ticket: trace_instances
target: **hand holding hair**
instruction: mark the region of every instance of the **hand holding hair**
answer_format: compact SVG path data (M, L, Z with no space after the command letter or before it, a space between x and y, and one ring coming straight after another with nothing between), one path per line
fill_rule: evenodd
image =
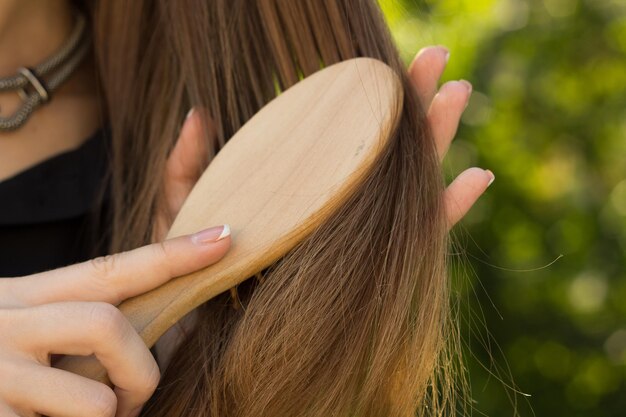
M429 46L419 51L409 68L409 74L424 108L428 110L427 119L437 146L439 157L443 159L457 131L461 116L469 101L472 90L471 84L464 80L447 82L437 92L437 83L444 71L450 55L449 51L443 46ZM491 171L474 167L466 170L459 174L446 190L444 195L446 212L450 228L462 219L495 178Z
M149 350L130 324L115 306L127 298L141 294L164 283L174 277L186 274L216 262L224 256L231 244L228 225L217 227L110 256L98 258L71 266L19 278L0 278L0 373L2 380L12 382L0 384L0 415L7 417L37 413L52 416L137 416L144 402L151 396L160 379L159 369ZM103 384L51 367L52 354L95 355L106 369L116 386L115 391Z
M424 108L429 109L427 119L434 136L440 158L443 159L456 133L463 112L467 106L471 94L472 86L466 81L452 81L445 84L437 91L437 84L446 66L449 53L446 48L439 46L431 46L421 50L409 68L409 75ZM203 140L203 134L208 134L209 143L215 139L215 129L212 120L204 109L191 109L181 129L181 134L168 159L162 183L163 196L156 221L154 239L159 240L164 238L179 210L204 169L209 162L203 156L207 154L207 141ZM444 195L446 213L450 227L454 226L469 210L495 178L490 171L474 167L464 171L449 185ZM167 363L169 356L183 339L179 327L174 326L163 335L156 344L160 364Z
M158 382L159 372L153 358L137 334L114 306L123 300L158 286L171 278L216 262L227 250L230 238L198 249L187 236L160 244L152 245L122 254L27 277L0 280L0 368L2 375L19 382L3 388L0 394L0 411L8 416L24 410L52 415L112 414L117 407L118 415L135 415L151 394ZM456 131L461 114L469 97L470 91L464 82L447 82L435 96L437 81L445 65L445 56L440 48L427 48L416 58L409 71L421 99L430 104L427 117L442 158ZM209 120L203 121L199 111L193 111L183 125L180 137L168 160L163 182L165 200L156 220L154 242L161 239L207 162L197 156L204 155L203 126L211 128ZM489 184L493 174L472 167L459 176L446 191L446 209L451 226L463 216ZM104 385L49 367L52 353L81 355L94 353L102 362L117 388L115 392ZM39 381L53 381L48 385Z
M443 159L457 131L461 116L469 101L472 90L471 84L464 80L447 82L437 91L437 84L445 69L450 53L444 46L428 46L419 51L408 70L411 79L424 108L428 109L428 119L441 159ZM181 133L168 159L162 183L164 197L158 210L159 214L156 220L154 241L162 240L165 236L183 203L209 162L206 158L207 152L207 143L202 135L208 135L209 141L215 140L215 130L213 121L204 110L191 109L181 129ZM491 171L473 167L462 172L449 186L445 195L448 218L451 227L462 219L495 178Z

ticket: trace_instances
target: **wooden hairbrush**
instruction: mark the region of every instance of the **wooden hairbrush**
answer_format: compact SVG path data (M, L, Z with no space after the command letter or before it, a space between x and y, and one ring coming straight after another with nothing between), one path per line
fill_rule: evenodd
M361 183L388 140L398 120L403 98L399 79L392 69L380 61L368 58L355 58L325 68L297 83L266 105L245 124L218 153L192 190L169 231L168 238L184 235L218 224L228 223L231 227L233 240L229 252L217 263L197 272L174 279L155 289L120 303L119 308L136 329L148 347L152 347L166 331L186 314L204 302L229 289L274 263L305 238L347 200L353 190ZM103 382L108 382L106 372L94 357L68 357L59 360L58 367Z

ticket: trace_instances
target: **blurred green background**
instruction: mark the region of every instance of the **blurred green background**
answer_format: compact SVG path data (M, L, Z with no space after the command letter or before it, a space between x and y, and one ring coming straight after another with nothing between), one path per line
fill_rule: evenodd
M626 0L380 0L407 65L421 47L431 44L445 44L452 53L443 81L462 78L471 81L475 90L456 140L444 165L449 178L470 166L490 168L497 179L463 223L455 229L457 241L455 280L470 378L473 414L493 416L626 416Z

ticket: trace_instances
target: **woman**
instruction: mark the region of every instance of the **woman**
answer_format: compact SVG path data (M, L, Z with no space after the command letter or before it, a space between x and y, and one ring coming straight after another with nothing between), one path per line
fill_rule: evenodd
M0 75L5 79L21 74L26 80L26 92L46 104L21 111L22 99L14 88L0 91L0 115L6 126L0 133L0 197L5 208L0 223L0 279L0 412L1 416L29 415L70 416L99 415L136 416L159 383L159 366L162 372L183 335L174 328L156 344L156 360L115 305L173 278L219 261L231 243L227 224L164 242L165 233L202 170L236 127L257 110L262 100L242 111L242 104L227 115L244 114L230 125L211 103L199 99L196 92L209 90L204 83L221 79L205 67L184 64L208 38L219 39L229 30L227 24L206 25L207 21L227 22L229 15L219 15L226 10L244 10L245 3L210 5L206 1L152 2L41 0L4 0L0 6ZM444 47L427 47L418 54L407 72L424 109L440 158L446 153L471 93L471 85L465 81L453 81L436 88L449 56ZM453 225L465 214L494 178L490 171L470 167L447 188L443 198L448 224ZM58 53L79 30L80 14L88 15L85 32L94 35L91 42L80 35L71 55L76 63L47 99L46 77L58 77L53 70L45 76L19 69L36 67L50 56ZM96 355L107 370L115 389L50 367L52 354ZM214 88L242 89L254 86L233 85L228 77ZM183 118L185 104L200 103ZM214 62L229 62L226 56L212 56ZM294 82L283 78L279 82L284 89ZM194 27L204 30L198 39L193 36ZM180 30L189 36L167 36ZM80 44L89 45L82 57ZM126 98L114 106L114 97ZM242 53L231 48L223 54ZM122 251L112 256L89 258ZM243 54L250 53L242 43Z

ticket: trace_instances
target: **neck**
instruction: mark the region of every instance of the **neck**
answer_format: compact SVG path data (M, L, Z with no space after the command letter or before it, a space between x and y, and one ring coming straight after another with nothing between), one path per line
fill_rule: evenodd
M10 76L16 73L19 67L32 67L42 62L61 47L72 31L74 20L68 0L7 0L0 3L0 77Z

